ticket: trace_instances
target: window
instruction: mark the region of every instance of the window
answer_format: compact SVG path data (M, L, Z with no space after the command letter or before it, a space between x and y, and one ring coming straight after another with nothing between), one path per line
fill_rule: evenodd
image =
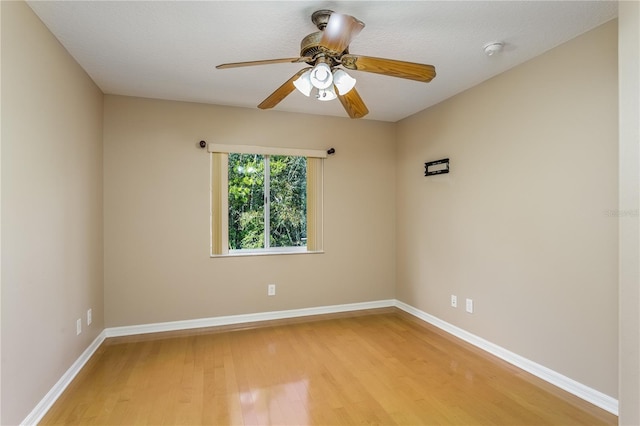
M323 151L241 146L210 145L208 150L212 153L211 170L211 252L212 256L225 255L314 252L322 251L322 160L326 155Z
M306 157L298 156L276 156L252 154L229 153L228 158L228 200L229 250L239 250L284 247L306 247Z

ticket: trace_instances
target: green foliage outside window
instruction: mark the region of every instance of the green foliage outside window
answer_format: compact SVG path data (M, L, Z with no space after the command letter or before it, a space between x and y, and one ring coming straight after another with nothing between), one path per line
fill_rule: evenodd
M306 246L306 158L295 156L269 156L229 153L228 192L229 200L229 249L256 249L265 248L265 229L269 236L268 247L285 247ZM265 211L268 207L269 217L268 226L265 227ZM266 201L264 194L265 186L269 187L269 199ZM265 181L265 169L270 171Z
M264 247L264 159L263 155L243 154L229 154L228 196L229 200L229 249L254 248Z

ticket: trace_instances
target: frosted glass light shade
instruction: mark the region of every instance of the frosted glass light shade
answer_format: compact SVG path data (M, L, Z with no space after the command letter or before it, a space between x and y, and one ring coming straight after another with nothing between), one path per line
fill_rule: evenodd
M333 72L334 83L337 90L340 95L344 95L350 91L356 85L356 80L344 71L340 69L338 69Z
M333 76L330 67L325 63L319 63L310 71L310 78L311 84L315 87L319 89L326 89L332 86L333 82Z
M330 88L324 89L318 89L317 99L321 101L330 101L336 99L337 97L333 86L328 87Z
M310 78L311 71L309 70L302 74L298 79L294 80L293 84L301 93L308 97L309 97L313 88Z

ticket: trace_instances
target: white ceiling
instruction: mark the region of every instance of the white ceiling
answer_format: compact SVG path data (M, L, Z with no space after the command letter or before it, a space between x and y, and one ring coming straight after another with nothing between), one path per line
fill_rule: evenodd
M28 1L29 5L97 84L104 93L255 108L267 96L306 64L278 64L222 70L214 69L221 63L292 57L298 57L300 39L317 30L310 20L311 13L319 9L329 9L354 16L365 23L367 27L351 42L350 53L431 64L436 67L437 77L429 84L357 71L348 72L357 79L358 91L370 110L367 119L395 122L437 103L552 48L617 16L617 1L320 1ZM320 102L294 91L275 110L347 117L339 101ZM507 45L503 53L489 57L484 54L483 45L500 40ZM548 69L548 78L553 78L553 69Z

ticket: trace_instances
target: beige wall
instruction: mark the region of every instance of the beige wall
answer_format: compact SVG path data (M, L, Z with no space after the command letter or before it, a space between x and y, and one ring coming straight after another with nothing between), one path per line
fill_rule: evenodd
M395 207L393 201L395 186L395 124L226 107L115 96L105 96L104 166L105 226L105 317L108 327L202 318L388 299L394 297L395 267ZM325 254L209 258L209 153L195 146L201 140L224 144L241 144L320 149L336 148L336 154L325 159L324 238ZM277 284L277 296L267 297L266 288L269 283Z
M102 206L102 93L48 31L25 3L2 1L2 35L1 57L2 69L2 301L1 327L2 343L2 424L17 424L24 419L71 365L103 329ZM93 308L93 324L87 328L85 318L88 308ZM83 333L76 337L75 323L78 318L83 319Z
M397 165L397 298L422 310L606 394L617 398L618 339L617 260L617 156L618 152L617 111L617 24L612 21L455 97L398 123ZM423 176L423 162L450 156L451 174L427 178ZM475 313L465 314L464 298L474 299ZM449 307L450 294L458 295L458 309Z
M620 313L620 370L619 374L620 386L620 425L640 425L640 218L638 213L640 208L640 88L639 80L640 72L640 2L620 2L619 7L619 45L620 93L619 105L620 113L620 150L619 154L620 170L620 230L620 284L619 291Z

